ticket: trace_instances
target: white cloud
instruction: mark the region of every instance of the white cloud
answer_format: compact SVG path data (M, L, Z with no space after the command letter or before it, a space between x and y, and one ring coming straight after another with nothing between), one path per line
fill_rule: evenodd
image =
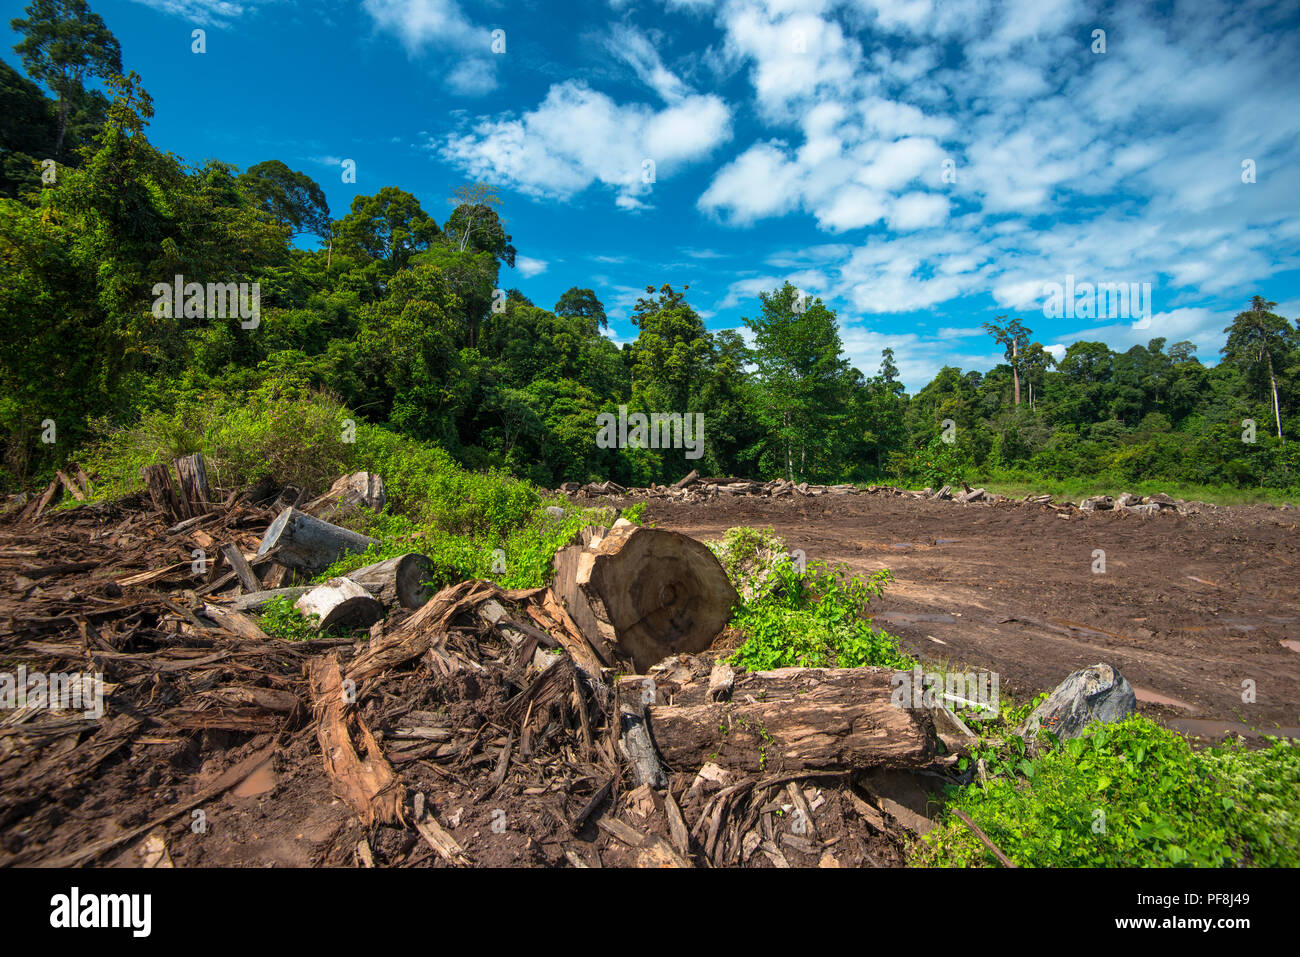
M265 4L269 0L246 0L239 2L232 0L135 0L133 1L167 14L183 18L201 26L227 27L235 20Z
M896 231L909 231L939 225L947 219L950 203L944 196L931 193L912 192L900 197L894 204L889 216L890 227Z
M524 278L530 278L545 272L548 267L548 262L538 259L521 255L517 255L515 261L515 266Z
M653 183L683 165L707 156L717 145L730 137L730 112L721 99L713 95L688 95L660 111L642 104L621 104L575 80L552 86L542 104L524 114L481 119L468 130L456 133L435 144L440 156L476 178L502 183L532 196L566 199L598 182L617 191L616 205L628 209L642 208L652 191Z
M473 97L496 89L496 59L491 52L492 32L490 28L476 25L464 14L456 0L362 0L362 8L371 18L379 31L388 33L398 38L412 59L430 48L454 52L460 59L446 76L448 86L455 92Z

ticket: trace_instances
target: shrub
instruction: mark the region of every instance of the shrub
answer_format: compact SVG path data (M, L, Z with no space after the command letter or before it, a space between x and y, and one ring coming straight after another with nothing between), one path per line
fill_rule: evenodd
M879 596L891 578L887 570L878 571L866 579L852 575L844 568L815 563L802 574L787 552L784 543L770 531L736 528L728 530L721 543L710 543L742 595L749 593L730 622L747 640L728 660L751 671L784 667L854 667L873 665L909 669L915 662L901 650L897 638L872 627L866 611L870 599Z
M1117 725L1096 725L1032 760L1024 757L1024 743L1014 737L1000 755L985 754L993 774L988 783L950 789L948 806L963 810L1018 865L1052 867L1077 866L1295 866L1300 863L1300 818L1293 801L1300 784L1300 742L1271 739L1264 750L1248 750L1236 742L1197 752L1180 735L1136 715ZM965 825L953 816L915 845L913 864L972 867L996 863Z

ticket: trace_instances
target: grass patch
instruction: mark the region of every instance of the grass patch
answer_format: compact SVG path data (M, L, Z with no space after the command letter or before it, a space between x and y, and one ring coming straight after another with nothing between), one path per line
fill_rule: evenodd
M1145 496L1163 492L1173 498L1219 505L1237 505L1297 503L1300 498L1295 491L1257 488L1245 489L1228 486L1210 486L1151 480L1131 482L1101 478L1039 479L1002 479L995 476L973 481L969 484L984 486L988 492L1018 498L1028 495L1050 494L1059 499L1078 502L1087 497L1101 495L1117 496L1125 492Z

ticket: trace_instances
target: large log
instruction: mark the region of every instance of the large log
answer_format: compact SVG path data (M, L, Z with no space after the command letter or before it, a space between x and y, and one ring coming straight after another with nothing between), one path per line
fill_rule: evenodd
M368 627L383 617L384 611L382 604L362 586L347 577L333 579L301 595L295 603L295 607L306 617L317 615L316 629L323 632L336 628L349 628Z
M416 553L408 553L349 572L347 577L363 586L387 607L399 606L410 609L420 608L431 598L435 590L424 584L432 577L434 568L432 561L424 555Z
M278 547L276 562L315 575L344 555L361 552L379 544L376 540L310 516L292 507L285 508L268 528L259 546L258 554L262 555Z
M894 670L866 667L849 669L817 669L789 668L737 675L728 700L711 701L708 680L701 677L679 684L660 676L628 676L618 682L620 697L636 688L656 701L645 708L651 735L662 761L674 770L695 769L710 761L724 767L753 772L782 773L808 770L841 771L886 767L915 767L927 764L934 758L936 734L932 716L927 709L896 706Z
M701 543L677 532L643 527L620 520L606 534L560 550L554 558L555 579L552 587L588 642L610 665L615 657L627 659L641 672L669 655L700 652L710 646L728 622L738 597L716 557Z

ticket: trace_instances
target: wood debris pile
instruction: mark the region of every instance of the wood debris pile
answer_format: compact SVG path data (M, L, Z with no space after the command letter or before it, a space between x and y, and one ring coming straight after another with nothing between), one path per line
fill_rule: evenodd
M907 839L929 828L927 795L956 779L956 742L940 715L891 707L889 670L734 672L702 655L735 595L690 538L629 525L587 530L557 561L554 586L507 592L489 581L464 581L429 595L421 556L403 556L354 574L361 597L336 583L312 587L306 580L365 537L331 523L383 495L372 477L345 477L319 499L297 488L217 489L192 458L173 485L168 467L154 466L146 494L67 510L13 508L0 526L0 672L92 673L102 678L102 713L96 716L34 703L0 709L0 864L335 864L369 866L847 866L900 864ZM255 617L271 595L325 602L330 588L348 592L351 604L381 609L368 631L292 643L267 636Z

